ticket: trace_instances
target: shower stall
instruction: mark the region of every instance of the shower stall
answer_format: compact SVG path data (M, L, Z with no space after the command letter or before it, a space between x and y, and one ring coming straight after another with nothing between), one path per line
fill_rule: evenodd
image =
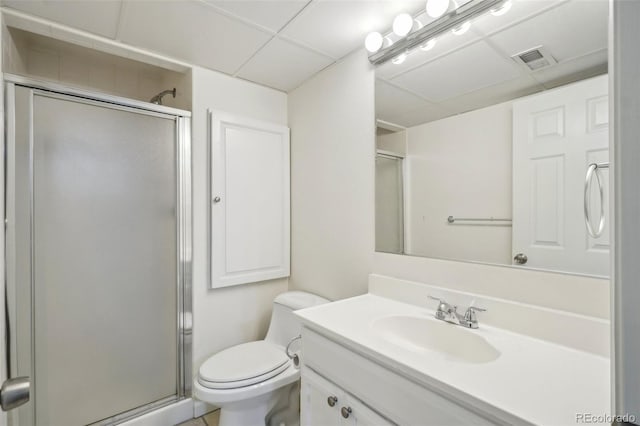
M31 401L9 413L10 426L63 426L118 423L190 397L191 369L191 192L190 113L159 105L74 90L5 75L6 123L5 153L6 291L9 377L29 376Z
M404 188L403 167L404 159L396 154L384 151L378 150L375 159L375 224L376 236L375 247L376 251L400 254L405 253L404 228Z

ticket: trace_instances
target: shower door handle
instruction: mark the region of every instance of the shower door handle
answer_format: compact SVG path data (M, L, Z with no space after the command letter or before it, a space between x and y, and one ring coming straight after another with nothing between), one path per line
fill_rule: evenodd
M22 405L29 401L30 397L30 382L29 377L19 377L5 380L0 389L0 406L3 411L9 411Z

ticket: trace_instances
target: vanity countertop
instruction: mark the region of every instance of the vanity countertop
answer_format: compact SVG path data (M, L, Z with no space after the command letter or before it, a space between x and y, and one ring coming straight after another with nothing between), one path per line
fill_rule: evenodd
M466 331L480 335L502 353L496 360L486 363L471 363L452 360L442 353L425 350L411 350L389 342L372 328L373 322L380 318L397 315L427 318L436 321L432 310L369 294L295 312L306 326L413 380L421 382L427 387L464 402L472 398L474 405L497 415L501 412L530 423L542 425L575 425L578 413L599 416L610 414L610 362L607 358L492 327L483 325L480 316L480 329Z

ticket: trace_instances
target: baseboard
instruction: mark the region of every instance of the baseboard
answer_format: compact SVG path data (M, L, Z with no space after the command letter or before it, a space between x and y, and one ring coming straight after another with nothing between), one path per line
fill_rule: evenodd
M195 418L200 417L210 412L214 411L218 408L216 407L198 400L194 400L193 405L193 417Z

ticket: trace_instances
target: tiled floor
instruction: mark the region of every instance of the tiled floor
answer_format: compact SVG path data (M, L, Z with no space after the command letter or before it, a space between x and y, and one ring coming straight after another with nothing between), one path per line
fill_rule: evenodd
M220 410L216 410L205 415L201 417L197 418L181 423L176 426L218 426L218 422L219 418Z

